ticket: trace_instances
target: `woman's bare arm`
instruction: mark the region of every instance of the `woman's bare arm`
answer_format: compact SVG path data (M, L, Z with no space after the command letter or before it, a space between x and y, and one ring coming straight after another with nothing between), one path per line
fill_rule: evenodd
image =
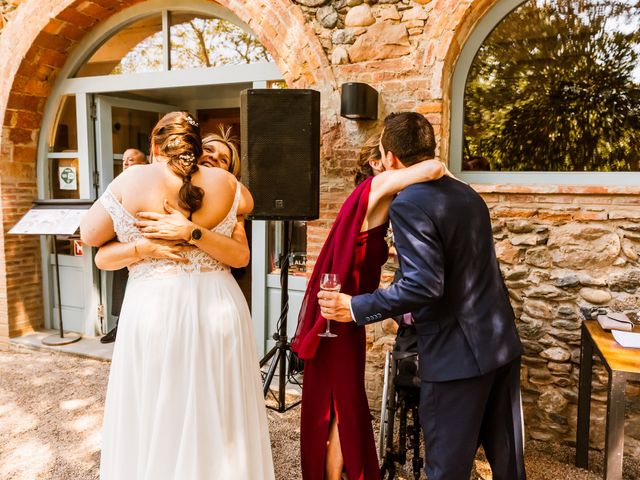
M426 160L406 168L394 170L387 170L374 177L372 181L368 207L365 219L361 228L364 231L373 228L386 222L388 218L388 209L395 195L405 188L415 183L436 180L449 173L444 164L438 160Z
M127 267L137 262L146 258L168 259L180 262L187 261L184 257L180 256L181 252L193 247L187 247L179 245L175 242L143 238L132 242L122 243L116 240L114 240L100 247L95 258L95 264L99 269L111 271Z
M205 252L217 260L234 268L245 267L250 261L250 251L245 231L243 214L251 212L253 205L253 200L248 190L243 186L238 211L238 221L230 238L202 227L188 220L182 213L165 201L165 209L168 214L159 214L152 212L139 212L137 225L141 230L144 236L148 238L188 242ZM202 237L198 240L192 239L191 234L196 227L202 231Z
M377 175L372 181L371 190L373 198L370 195L370 201L385 197L394 195L410 185L422 182L436 180L447 174L447 170L444 164L438 160L427 160L405 168L394 170L388 170Z
M100 201L96 201L82 218L80 225L80 234L82 242L93 247L98 247L114 238L115 234L112 220L109 214L102 205Z

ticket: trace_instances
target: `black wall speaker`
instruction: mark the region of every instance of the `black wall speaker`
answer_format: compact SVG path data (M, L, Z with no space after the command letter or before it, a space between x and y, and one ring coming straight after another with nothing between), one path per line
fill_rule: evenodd
M343 83L341 89L341 116L351 119L356 119L373 120L377 119L378 109L378 92L368 84L355 82Z
M310 220L319 218L320 113L320 93L314 90L302 89L249 89L241 92L241 130L242 180L253 195L255 207L249 218L261 220Z

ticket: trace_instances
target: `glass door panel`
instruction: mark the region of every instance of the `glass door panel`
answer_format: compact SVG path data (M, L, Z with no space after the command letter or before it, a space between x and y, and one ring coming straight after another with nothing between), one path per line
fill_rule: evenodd
M177 106L138 101L113 97L99 96L96 99L96 114L97 171L99 175L99 193L102 194L111 181L122 172L122 160L123 154L127 149L134 148L140 150L149 158L149 140L152 129L163 114L170 111L178 110ZM105 315L104 327L105 333L115 326L116 318L111 315L112 273L104 271L95 273L99 276Z
M122 155L127 149L134 148L140 150L149 158L150 150L150 135L153 128L163 114L178 109L177 106L111 97L100 96L96 98L97 112L97 169L99 173L99 190L101 194L106 187L116 176L122 172Z

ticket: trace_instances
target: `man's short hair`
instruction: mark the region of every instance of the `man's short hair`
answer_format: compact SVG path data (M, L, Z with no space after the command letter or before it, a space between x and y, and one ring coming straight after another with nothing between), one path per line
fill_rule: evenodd
M384 129L382 134L381 141L384 151L390 151L396 155L403 165L407 166L412 165L421 161L434 158L436 145L434 131L432 126L428 120L421 114L413 112L390 113L384 120Z

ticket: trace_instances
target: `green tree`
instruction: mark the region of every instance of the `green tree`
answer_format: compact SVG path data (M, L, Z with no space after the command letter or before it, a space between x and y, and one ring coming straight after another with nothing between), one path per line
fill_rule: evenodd
M189 21L172 26L171 33L171 54L172 68L179 69L207 67L212 67L229 64L239 64L271 61L271 57L263 45L254 37L230 22L219 19L209 19L195 18Z
M640 47L640 6L624 1L580 0L529 0L509 14L496 28L482 45L470 69L465 92L465 159L467 165L480 164L493 170L528 171L640 171L640 69L638 62Z
M178 70L184 69L216 67L222 65L273 61L266 48L254 37L229 21L215 18L202 18L194 17L171 26L170 37L170 47L171 69ZM157 71L161 70L163 49L162 32L157 32L142 40L125 55L111 73L116 74Z

